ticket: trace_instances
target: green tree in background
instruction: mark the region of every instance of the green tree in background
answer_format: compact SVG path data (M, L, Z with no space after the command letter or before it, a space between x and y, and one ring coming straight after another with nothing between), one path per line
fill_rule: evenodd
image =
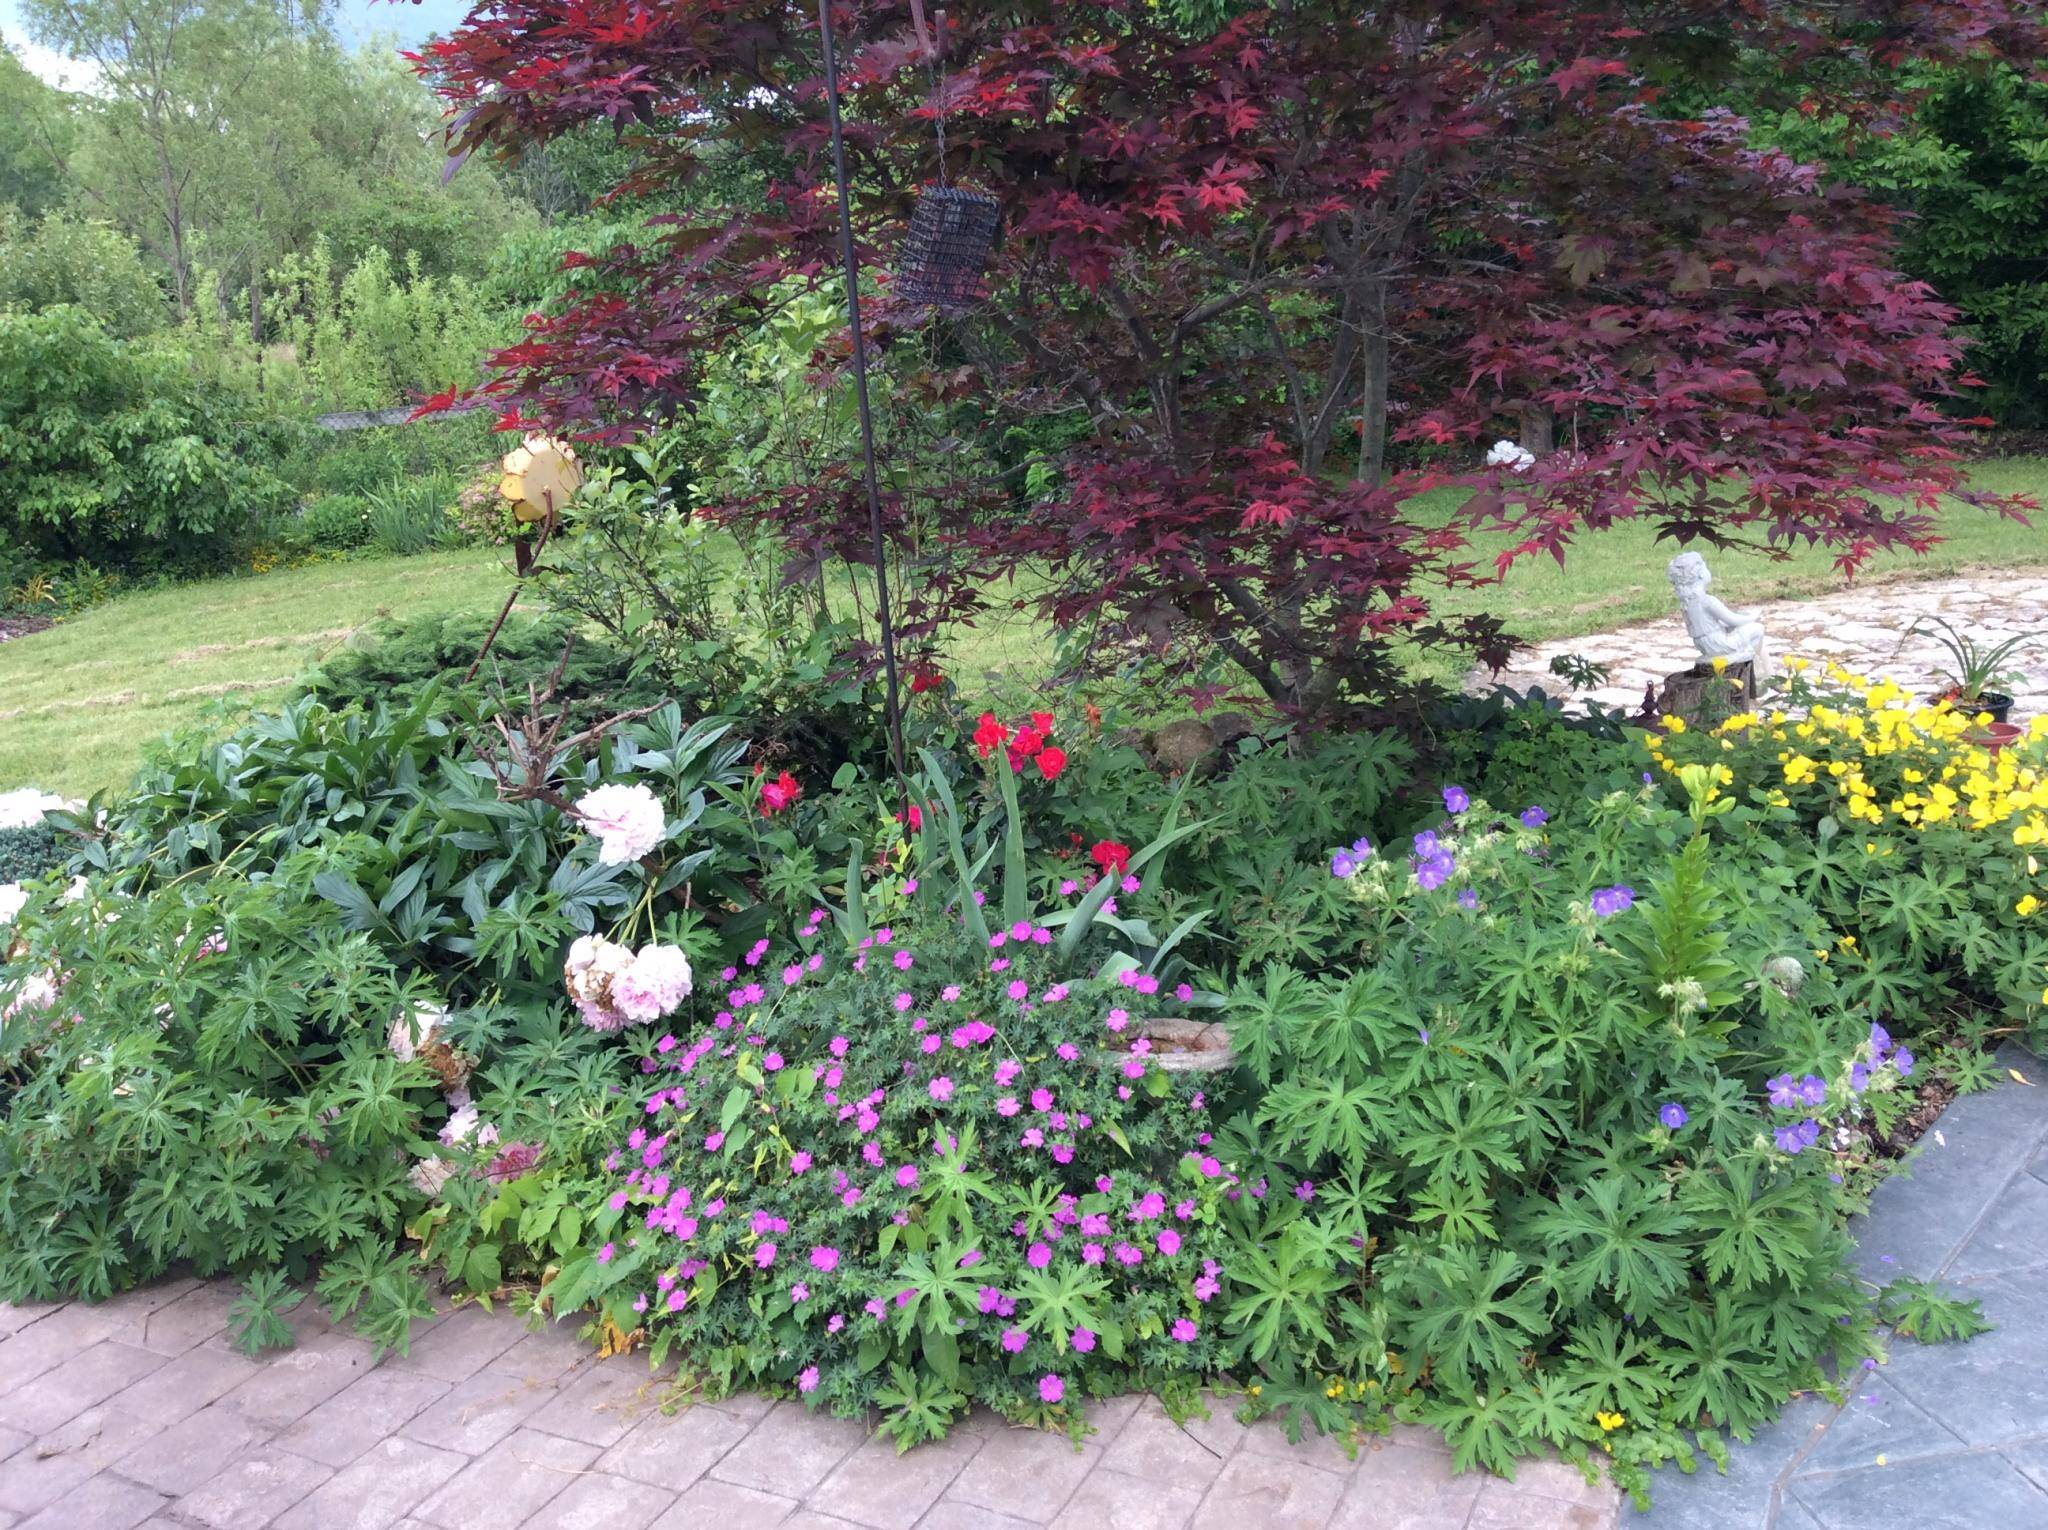
M206 268L218 274L216 301L236 303L260 336L263 274L325 234L345 266L370 248L417 253L430 273L479 269L495 235L534 216L488 174L472 185L442 187L434 104L386 46L348 54L318 14L282 0L22 0L30 26L41 42L97 65L104 83L96 95L76 100L73 143L43 143L77 205L129 233L163 269L174 310L189 314Z
M43 309L71 303L93 314L110 334L125 338L147 334L164 326L169 312L161 282L131 238L106 222L58 210L36 221L0 216L0 305Z
M11 205L19 214L33 218L64 201L66 189L57 164L72 142L73 126L68 98L33 75L10 51L0 45L0 206Z

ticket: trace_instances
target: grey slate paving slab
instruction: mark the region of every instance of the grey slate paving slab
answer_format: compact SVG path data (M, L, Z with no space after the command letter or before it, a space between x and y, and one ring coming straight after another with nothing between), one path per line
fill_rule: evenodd
M624 1477L598 1473L581 1476L525 1523L532 1530L644 1530L673 1504L674 1494Z
M1792 1496L1828 1530L2048 1530L2048 1496L1998 1455L1932 1457L1898 1466L1872 1467L1845 1474L1794 1479Z
M39 1434L46 1433L114 1395L164 1364L164 1357L116 1340L107 1340L92 1346L0 1398L0 1425Z
M654 1530L698 1530L705 1526L716 1526L723 1530L770 1530L783 1524L796 1509L796 1500L707 1478L686 1490L656 1522Z
M380 1368L359 1379L300 1418L278 1438L282 1447L337 1469L348 1464L387 1436L400 1432L411 1419L452 1390L448 1384L430 1377Z
M207 1482L175 1503L174 1512L179 1519L219 1530L239 1530L252 1525L266 1525L304 1499L333 1475L329 1468L272 1445L261 1445L243 1453Z
M641 1421L599 1458L598 1469L680 1493L689 1489L747 1435L748 1425L718 1410L702 1406L690 1406L669 1417L658 1413ZM536 1414L535 1427L541 1427L540 1416Z
M275 1521L281 1530L385 1530L413 1511L468 1462L464 1455L395 1436L379 1443L350 1466L332 1476Z
M493 1530L497 1527L520 1524L566 1489L593 1463L599 1451L593 1446L529 1430L519 1430L474 1460L421 1505L417 1516L445 1530Z
M164 1495L113 1475L101 1475L23 1522L23 1530L129 1530L155 1514L166 1502Z

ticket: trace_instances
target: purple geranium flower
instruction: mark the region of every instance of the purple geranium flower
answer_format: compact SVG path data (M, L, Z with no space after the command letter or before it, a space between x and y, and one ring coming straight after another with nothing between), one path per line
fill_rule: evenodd
M1597 917L1606 918L1614 916L1631 908L1635 899L1634 891L1626 885L1619 884L1596 890L1591 896L1590 902L1592 911Z
M1779 1150L1795 1155L1817 1142L1819 1130L1818 1123L1810 1118L1791 1125L1775 1128L1774 1135Z
M1662 1106L1658 1113L1658 1118L1663 1126L1672 1131L1677 1131L1687 1123L1689 1117L1682 1105L1672 1102Z
M1525 827L1533 829L1543 826L1548 820L1549 814L1540 806L1532 805L1519 814L1519 820Z
M1463 788L1454 785L1443 788L1442 797L1447 811L1454 815L1462 814L1470 808L1470 798Z

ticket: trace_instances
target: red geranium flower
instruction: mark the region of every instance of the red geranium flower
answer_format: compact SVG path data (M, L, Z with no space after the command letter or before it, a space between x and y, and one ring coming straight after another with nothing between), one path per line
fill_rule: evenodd
M1009 730L997 720L993 712L983 712L973 735L973 740L981 758L986 759L993 753L994 749L1004 743L1009 737Z
M1033 712L1031 716L1032 725L1040 735L1048 736L1053 732L1055 720L1053 714L1042 712Z
M1128 870L1131 854L1130 848L1118 842L1104 840L1097 842L1090 852L1091 858L1104 874L1123 874Z
M1048 746L1035 755L1035 762L1045 779L1051 780L1057 779L1067 765L1067 754L1056 746Z
M1045 746L1046 740L1039 731L1031 727L1020 727L1011 745L1011 752L1014 759L1019 756L1027 758L1034 756Z
M935 668L918 668L911 673L911 693L916 695L940 688L945 682L945 676Z
M803 793L799 781L785 768L776 779L764 781L761 788L762 809L764 816L771 816L792 807Z

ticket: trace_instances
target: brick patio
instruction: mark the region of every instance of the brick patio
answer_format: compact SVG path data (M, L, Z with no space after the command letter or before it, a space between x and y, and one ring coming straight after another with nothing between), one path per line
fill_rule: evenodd
M519 1525L585 1530L740 1530L777 1524L792 1530L1020 1530L1024 1527L1331 1527L1337 1530L1604 1530L1615 1522L1614 1494L1551 1462L1526 1466L1515 1483L1452 1473L1440 1438L1404 1428L1351 1459L1326 1439L1292 1446L1273 1425L1240 1426L1222 1399L1209 1418L1176 1427L1154 1400L1129 1397L1091 1409L1097 1432L1082 1446L979 1414L944 1442L902 1454L855 1423L812 1415L796 1403L749 1396L662 1412L663 1390L636 1356L601 1361L567 1329L532 1334L512 1314L465 1308L420 1326L408 1354L373 1364L368 1344L328 1326L307 1302L295 1316L297 1347L253 1361L232 1350L224 1331L233 1286L185 1279L103 1303L0 1311L0 1530L130 1530L137 1526L258 1530L510 1529Z

